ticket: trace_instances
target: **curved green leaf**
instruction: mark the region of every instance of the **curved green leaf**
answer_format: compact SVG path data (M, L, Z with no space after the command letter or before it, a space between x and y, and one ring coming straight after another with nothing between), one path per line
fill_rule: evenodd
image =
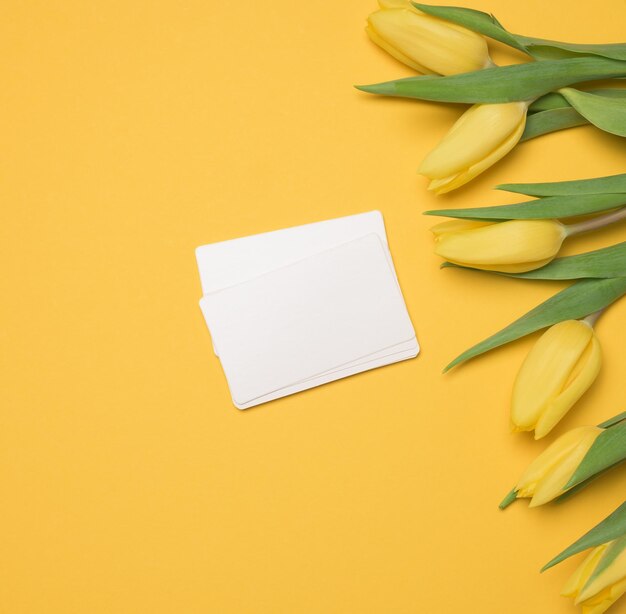
M541 97L532 103L529 108L529 113L534 113L549 110L565 108L571 107L568 101L560 94L555 92L551 92ZM626 88L621 89L615 88L598 89L588 90L587 93L614 98L626 98Z
M598 427L603 428L609 428L613 426L622 422L626 421L626 411L625 411L599 424L598 423Z
M586 194L566 196L551 196L515 204L475 208L430 210L423 213L426 215L451 217L461 219L492 220L500 221L516 219L560 219L595 213L612 209L626 204L626 194L619 193L615 194Z
M574 109L570 107L564 107L535 113L527 117L525 128L520 141L523 142L542 135L561 130L589 124L588 120L583 117Z
M622 60L626 60L626 44L619 43L613 44L577 44L523 36L510 33L499 23L495 16L476 10L450 6L434 6L413 2L414 6L425 13L445 19L466 27L529 54L539 59L547 59L588 55L594 55Z
M626 62L599 57L582 57L562 60L536 62L491 68L450 76L418 76L371 85L355 86L360 90L375 94L446 102L469 103L499 103L534 99L556 89L562 88L580 82L622 76L626 76Z
M622 421L614 426L608 428L598 436L567 484L564 486L564 490L571 488L606 470L607 469L620 463L626 459L626 422Z
M523 36L519 35L512 35L516 40L518 44L522 44L530 55L538 59L552 59L560 57L570 57L573 55L594 55L621 60L626 60L626 44L622 43L596 44L580 44L549 40Z
M433 6L421 3L411 2L415 7L423 12L458 24L515 48L523 52L527 52L526 48L521 43L502 26L494 16L477 10L462 7L446 6Z
M584 117L591 123L603 130L621 136L626 136L626 100L598 95L585 92L570 88L564 88L559 91L578 113Z
M487 273L522 279L549 280L569 280L587 278L599 278L626 277L626 241L619 244L580 254L558 258L541 268L523 273L511 273L491 272ZM481 270L444 262L443 267L462 268L477 271Z
M537 197L550 196L614 193L626 193L626 173L603 177L559 182L537 183L515 183L503 184L496 186L496 189Z
M614 511L614 512L579 539L555 557L542 568L542 572L550 568L573 555L588 549L608 542L626 535L626 501Z
M626 278L612 278L610 279L586 279L578 281L541 304L505 328L464 352L452 361L444 370L444 373L459 364L505 344L562 321L570 319L580 319L609 305L626 293Z

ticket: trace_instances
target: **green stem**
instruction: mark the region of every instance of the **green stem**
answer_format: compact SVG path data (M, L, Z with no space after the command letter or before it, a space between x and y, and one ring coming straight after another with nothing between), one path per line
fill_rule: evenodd
M607 306L589 315L582 319L582 321L586 322L589 326L593 328L595 325L598 319L605 311L608 307L609 306Z
M517 491L514 487L502 501L499 505L499 509L503 510L511 504L517 499Z
M624 219L626 219L626 207L623 207L610 213L592 218L578 223L567 225L565 226L567 235L568 237L600 228Z

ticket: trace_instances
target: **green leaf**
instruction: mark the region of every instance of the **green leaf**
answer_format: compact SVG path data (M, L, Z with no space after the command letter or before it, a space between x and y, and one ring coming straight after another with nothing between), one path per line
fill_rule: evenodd
M517 219L560 219L595 213L613 209L626 204L626 194L619 193L615 194L588 194L547 197L515 204L475 208L430 210L423 213L429 215L478 220L495 220L499 221Z
M622 43L598 44L580 44L549 40L523 36L519 35L512 35L518 44L522 44L526 49L529 54L538 59L550 59L580 55L594 55L621 60L626 60L626 44Z
M516 37L503 28L503 27L494 16L477 10L467 8L450 6L434 6L413 2L412 4L419 10L427 14L442 18L460 25L515 48L523 52L527 52L523 44L516 40Z
M576 255L558 258L541 268L522 273L508 273L488 271L462 266L447 262L442 265L443 268L458 268L515 278L524 279L547 280L569 280L587 278L601 278L626 277L626 241L622 243L592 251Z
M559 91L578 113L587 119L588 121L604 131L621 136L626 136L626 99L613 98L585 92L570 88L564 88Z
M529 54L539 59L569 57L581 55L595 55L622 60L626 60L626 44L576 44L511 34L502 26L494 16L480 11L464 8L448 6L434 6L413 2L414 6L425 13L445 19L466 27Z
M555 557L542 568L542 572L550 568L575 554L619 538L626 535L626 501L614 511L614 512L579 539Z
M603 431L596 439L579 466L563 489L569 489L614 465L626 460L626 422L621 422L616 425Z
M555 109L568 108L572 106L568 102L560 93L552 92L541 97L532 103L529 108L529 113L532 113ZM621 89L615 88L598 89L588 90L587 93L614 98L626 98L626 88Z
M500 331L464 352L452 361L444 370L444 373L459 364L500 346L562 321L570 319L580 319L609 305L626 293L626 278L612 278L610 279L586 279L578 281L555 295Z
M561 108L548 110L532 114L527 117L525 128L520 141L523 142L542 135L561 130L588 124L588 120L583 117L574 109L570 107Z
M598 425L599 428L609 428L626 420L626 411L625 411L603 422Z
M564 280L586 278L597 278L626 277L626 241L608 247L576 255L558 258L540 269L517 274L501 273L506 276L524 279L551 280Z
M569 181L542 183L515 183L503 184L496 186L496 189L532 196L542 197L543 196L563 196L572 195L616 193L626 193L626 173L603 177Z
M413 77L371 85L355 86L360 90L375 94L448 102L475 103L499 103L534 99L556 89L562 88L580 82L613 77L626 76L626 62L599 57L581 57L561 60L536 62L491 68L450 76L423 76Z

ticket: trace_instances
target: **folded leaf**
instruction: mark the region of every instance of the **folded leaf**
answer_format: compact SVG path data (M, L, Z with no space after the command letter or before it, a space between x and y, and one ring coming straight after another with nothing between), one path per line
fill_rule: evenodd
M609 305L626 293L626 278L612 278L610 279L586 279L578 281L541 304L508 326L464 352L452 361L444 370L444 373L457 365L493 349L564 320L573 319L580 319Z
M527 53L525 46L520 42L502 26L494 16L477 10L462 7L446 6L433 6L425 4L413 2L412 4L419 10L423 12L458 24L515 48L523 52Z
M564 88L559 91L575 110L584 117L591 123L603 130L621 136L626 136L626 99L612 98L600 95L584 92L570 88Z
M475 208L430 210L423 213L429 215L478 220L494 220L498 221L516 219L560 219L601 212L626 205L626 194L622 193L615 194L587 194L547 197L515 204Z
M551 196L614 193L626 193L626 173L603 177L569 181L541 183L515 183L503 184L496 186L496 189L538 197L547 196Z
M564 488L567 489L577 485L602 472L626 460L626 422L621 422L608 428L598 436L578 467Z
M413 77L371 85L355 86L360 90L370 93L389 96L404 97L446 102L477 103L497 103L528 100L536 98L554 90L580 82L622 76L626 76L626 62L599 57L581 57L561 60L534 62L491 68L450 76L423 76Z
M523 279L550 280L569 280L587 278L601 278L626 277L626 241L619 244L580 254L558 258L541 268L522 273L514 273L488 272L488 273ZM470 270L480 270L445 262L442 267L464 268Z
M531 55L539 59L567 57L582 55L595 55L622 60L626 60L626 44L575 44L523 36L510 33L502 26L494 16L480 11L464 8L448 6L434 6L413 2L414 6L425 13L445 19L466 27Z
M583 117L574 109L570 107L564 107L535 113L527 117L525 128L520 141L521 142L556 131L589 124L589 121Z
M593 547L595 547L626 535L626 501L610 515L582 537L560 553L542 568L542 572L550 568L564 560L578 553Z
M622 422L626 421L626 411L625 411L599 424L598 427L603 428L607 428L613 426Z
M541 97L532 103L529 108L529 113L533 113L543 111L556 109L567 108L571 107L568 101L560 94L555 92L551 92ZM588 90L587 93L614 98L618 98L622 99L626 98L626 88L621 89L615 88L606 88L604 89L598 89Z

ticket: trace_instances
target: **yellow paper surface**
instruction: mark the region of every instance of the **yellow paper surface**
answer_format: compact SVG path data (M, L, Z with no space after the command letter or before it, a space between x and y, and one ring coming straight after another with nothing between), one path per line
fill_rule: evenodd
M575 607L557 595L577 560L539 576L539 567L623 501L626 473L619 470L566 505L529 510L520 502L502 514L496 504L546 443L508 433L508 404L514 376L533 339L524 340L442 376L441 368L457 354L553 294L563 284L513 281L494 276L440 269L428 228L438 221L420 213L438 206L480 206L523 200L490 190L498 182L562 180L624 172L626 157L623 140L587 127L530 141L464 189L437 200L414 170L462 111L462 106L373 98L350 87L413 74L368 41L362 28L373 1L244 3L188 1L5 1L0 8L0 493L0 611L7 614L397 614L410 613L565 614ZM375 209L383 212L398 274L423 350L418 359L367 373L242 413L234 409L197 303L200 291L193 251L198 244ZM514 32L589 43L623 40L623 0L596 3L482 0L472 6L492 12ZM626 300L612 308L596 327L606 359L597 383L554 434L581 424L596 423L622 410ZM624 225L570 241L564 253L603 246L626 238ZM516 55L496 49L497 62L514 61Z

